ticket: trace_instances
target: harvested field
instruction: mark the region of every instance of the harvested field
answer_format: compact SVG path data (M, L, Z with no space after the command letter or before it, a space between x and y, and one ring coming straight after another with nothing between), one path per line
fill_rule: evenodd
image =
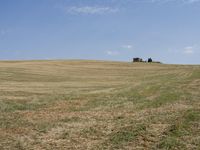
M160 64L134 63L78 60L64 61L59 61L4 61L0 62L0 149L5 150L31 149L44 150L56 149L60 150L65 149L95 150L102 149L186 149L200 150L200 65L170 65Z

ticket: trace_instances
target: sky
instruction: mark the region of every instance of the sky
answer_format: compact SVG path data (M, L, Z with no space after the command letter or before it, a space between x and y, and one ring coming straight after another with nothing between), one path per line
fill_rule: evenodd
M126 61L131 61L133 57L140 57L146 60L150 57L154 60L170 64L200 64L200 0L0 0L0 60L22 60L45 59L82 59L103 60Z

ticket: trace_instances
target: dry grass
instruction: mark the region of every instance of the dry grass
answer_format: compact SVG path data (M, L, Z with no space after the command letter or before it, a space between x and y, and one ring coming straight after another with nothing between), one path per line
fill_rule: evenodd
M113 62L91 61L6 61L0 63L0 149L46 149L89 149L93 150L100 149L200 149L200 66L167 65L159 64L131 63Z

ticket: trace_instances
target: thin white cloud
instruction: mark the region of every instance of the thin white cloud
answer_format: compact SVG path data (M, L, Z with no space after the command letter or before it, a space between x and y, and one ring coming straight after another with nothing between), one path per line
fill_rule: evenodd
M192 54L196 51L194 51L194 47L192 46L187 46L186 48L185 46L183 53L186 54Z
M67 13L76 14L92 14L90 15L95 14L100 14L115 13L119 11L119 9L117 8L106 7L94 6L81 6L83 7L71 6L73 7L69 7L65 8L65 10Z
M126 5L131 5L135 3L141 3L146 4L144 3L160 4L165 5L163 4L172 3L186 4L190 4L199 3L200 1L200 0L111 0L105 4L108 4L108 6L103 6L101 5L106 3L98 3L98 5L87 5L86 6L84 2L80 2L80 5L68 6L58 5L55 7L60 8L66 13L69 14L84 14L91 15L98 14L98 15L114 13L119 12L122 8L122 11L124 6L124 9ZM94 4L96 2L92 3Z
M197 45L188 46L180 48L172 48L174 49L170 48L167 50L169 53L180 55L181 54L190 55L195 54L199 54L200 52L200 46L196 44Z
M106 54L110 56L115 56L121 54L117 51L106 51Z
M133 47L133 45L123 45L120 47L127 49L132 49Z

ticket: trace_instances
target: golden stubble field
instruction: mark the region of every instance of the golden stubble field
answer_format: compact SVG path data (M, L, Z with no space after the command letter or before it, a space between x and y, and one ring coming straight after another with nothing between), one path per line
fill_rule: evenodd
M155 64L93 61L83 61L79 60L65 61L5 61L0 62L0 150L17 150L28 149L45 150L56 149L60 150L71 149L91 150L106 149L191 149L196 150L200 149L200 66Z

